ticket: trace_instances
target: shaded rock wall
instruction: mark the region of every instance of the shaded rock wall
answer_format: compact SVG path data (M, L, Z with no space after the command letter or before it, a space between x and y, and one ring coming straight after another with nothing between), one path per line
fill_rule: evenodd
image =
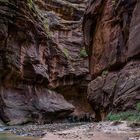
M51 77L50 88L54 89L60 93L70 102L76 107L74 113L76 115L80 115L86 113L92 113L92 111L86 97L87 93L87 85L90 79L89 72L87 55L84 46L83 38L82 25L83 16L87 2L87 0L78 0L74 1L68 0L67 1L61 0L55 1L57 0L43 1L36 0L36 7L41 15L42 15L43 21L48 23L49 36L55 40L55 44L56 42L58 48L63 52L65 57L67 61L67 66L66 66L62 68L54 65L54 62L49 63L53 69L50 72ZM81 106L84 102L85 106L83 107Z
M55 62L51 61L50 66L53 70L50 70L50 79L51 77L50 87L54 88L72 85L78 80L77 76L81 79L86 77L88 73L89 69L88 71L87 55L83 56L82 56L80 52L84 50L83 43L82 23L83 15L84 13L87 0L81 1L72 1L66 0L68 1L59 0L55 1L55 0L44 1L36 0L36 7L38 11L42 17L45 25L45 27L47 23L49 35L54 40L57 45L58 48L63 52L63 56L67 59L62 61L64 62L68 62L65 64L65 67L61 67L57 66L61 61L60 59L58 63L58 64L54 65ZM77 80L73 80L76 76Z
M89 54L90 68L90 72L92 76L93 81L89 84L88 89L88 98L91 104L94 111L95 111L97 120L101 120L108 112L113 111L122 111L133 109L135 109L138 102L140 102L140 80L140 53L139 34L138 32L140 24L139 23L140 15L139 17L140 7L140 2L135 0L118 0L114 1L110 0L105 1L101 0L97 1L98 0L91 0L85 12L83 24L84 38L86 49Z
M80 83L85 83L84 87L86 88L87 83L83 82L88 73L87 56L81 57L80 52L82 48L82 36L80 23L84 7L84 3L80 1L76 1L82 4L81 5L75 4L75 1L66 1L68 2L61 1L27 0L0 0L0 75L0 118L6 123L11 125L32 122L42 123L50 121L60 117L64 117L74 111L74 106L65 100L64 97L56 92L57 90L66 86L73 86Z

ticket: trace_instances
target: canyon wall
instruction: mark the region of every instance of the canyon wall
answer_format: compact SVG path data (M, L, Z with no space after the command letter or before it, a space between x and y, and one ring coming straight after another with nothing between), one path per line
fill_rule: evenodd
M88 99L96 115L96 119L99 120L103 119L109 112L123 111L136 109L136 104L140 102L140 39L139 41L140 33L139 34L140 26L140 1L138 0L91 0L87 8L85 13L83 22L84 40L86 48L89 55L90 72L92 76L92 82L89 83L88 88Z
M81 115L85 112L89 113L92 112L87 100L86 95L87 97L87 85L90 79L89 73L88 62L88 57L84 47L84 45L82 27L83 13L84 15L86 5L88 0L66 0L68 1L60 0L55 1L57 0L42 1L36 0L36 8L42 16L44 20L44 24L46 21L48 25L48 30L49 34L53 39L56 43L58 48L62 51L67 61L67 65L61 69L61 67L54 67L54 61L48 64L53 65L54 69L53 71L50 71L51 79L49 86L57 91L63 95L68 101L76 106L74 113L75 115L77 114ZM81 106L84 102L85 106ZM60 63L60 60L58 60L58 63Z
M86 99L86 92L87 84L90 79L89 75L87 55L83 46L83 37L81 24L86 1L76 0L66 0L68 1L58 0L0 0L0 77L0 119L5 123L10 125L23 124L29 122L42 123L51 122L59 118L68 116L72 112L77 115L92 111ZM81 107L84 102L85 107Z

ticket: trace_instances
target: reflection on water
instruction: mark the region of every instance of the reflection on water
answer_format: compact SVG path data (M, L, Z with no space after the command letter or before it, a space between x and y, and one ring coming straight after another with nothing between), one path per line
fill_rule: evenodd
M40 140L36 138L23 137L17 136L10 134L4 133L0 133L0 140Z

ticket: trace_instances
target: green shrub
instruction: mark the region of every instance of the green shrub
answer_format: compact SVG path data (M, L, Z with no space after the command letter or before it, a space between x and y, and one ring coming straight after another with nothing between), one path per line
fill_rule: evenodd
M127 121L131 121L140 122L140 114L134 114L136 115L129 116L127 119Z
M83 57L84 58L88 56L88 55L85 49L82 49L80 52L80 57Z
M138 104L137 102L136 109L136 110L140 112L140 101Z
M136 122L140 121L140 114L138 112L132 111L131 112L129 111L127 112L120 112L115 114L109 113L106 118L106 120L111 121L125 121L123 120L130 121L136 121Z
M107 76L108 74L108 70L104 70L102 73L102 76Z

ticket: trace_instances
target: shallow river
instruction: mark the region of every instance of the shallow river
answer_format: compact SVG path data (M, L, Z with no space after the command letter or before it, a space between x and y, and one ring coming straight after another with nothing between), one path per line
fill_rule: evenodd
M31 138L27 137L22 137L13 135L9 133L0 133L0 140L40 140L37 138L33 138L29 137Z

